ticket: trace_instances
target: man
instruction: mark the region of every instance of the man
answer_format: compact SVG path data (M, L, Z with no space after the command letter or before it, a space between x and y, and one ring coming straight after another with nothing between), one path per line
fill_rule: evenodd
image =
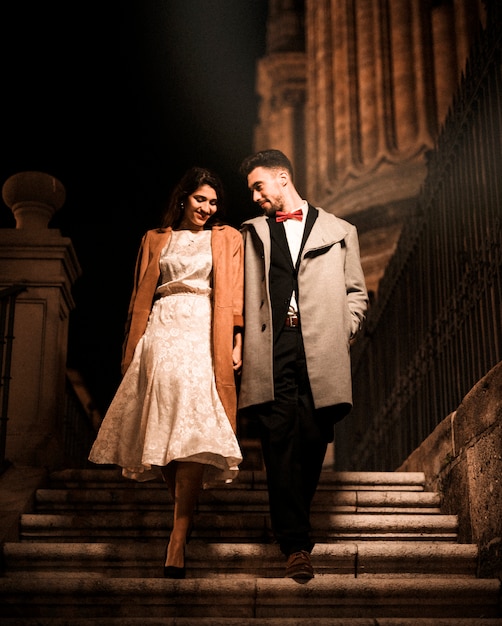
M286 561L286 576L304 584L314 577L310 554L314 546L311 537L310 508L319 480L328 443L334 439L334 424L347 414L352 406L350 343L363 323L368 302L368 297L360 261L358 237L354 226L303 200L294 186L292 165L287 157L279 150L264 150L246 158L240 166L254 200L265 213L241 224L245 247L245 328L242 376L238 406L257 423L267 475L272 530Z

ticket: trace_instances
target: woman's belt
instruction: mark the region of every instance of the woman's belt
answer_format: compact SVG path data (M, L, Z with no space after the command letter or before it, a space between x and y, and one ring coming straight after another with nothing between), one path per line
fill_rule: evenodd
M171 295L179 294L210 295L211 295L212 291L211 287L204 288L200 288L191 286L181 282L173 282L171 283L164 284L158 287L155 293L155 296L157 299L163 297Z

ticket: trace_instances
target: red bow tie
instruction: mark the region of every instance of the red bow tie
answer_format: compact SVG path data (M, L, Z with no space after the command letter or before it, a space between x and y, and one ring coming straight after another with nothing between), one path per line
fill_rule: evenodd
M303 212L302 209L299 209L293 212L289 212L277 211L276 214L276 221L278 222L282 222L288 219L294 219L300 221L302 221Z

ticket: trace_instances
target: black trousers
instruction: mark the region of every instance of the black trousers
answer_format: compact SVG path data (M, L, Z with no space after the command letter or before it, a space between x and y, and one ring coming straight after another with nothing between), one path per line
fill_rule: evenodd
M314 545L311 536L310 509L312 500L317 488L328 443L332 437L332 424L325 424L322 418L322 411L315 410L307 372L304 348L300 328L284 328L274 345L274 378L275 400L260 407L257 415L259 432L267 477L272 530L283 554L287 555L300 550L311 552Z

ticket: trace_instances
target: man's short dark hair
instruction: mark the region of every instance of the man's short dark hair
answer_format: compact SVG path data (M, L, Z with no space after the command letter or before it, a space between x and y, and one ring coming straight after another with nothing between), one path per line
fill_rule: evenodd
M245 158L242 163L240 169L241 174L245 177L253 170L258 167L262 167L272 169L282 168L287 170L293 179L293 167L291 162L285 154L279 150L273 149L268 149L266 150L260 151Z

